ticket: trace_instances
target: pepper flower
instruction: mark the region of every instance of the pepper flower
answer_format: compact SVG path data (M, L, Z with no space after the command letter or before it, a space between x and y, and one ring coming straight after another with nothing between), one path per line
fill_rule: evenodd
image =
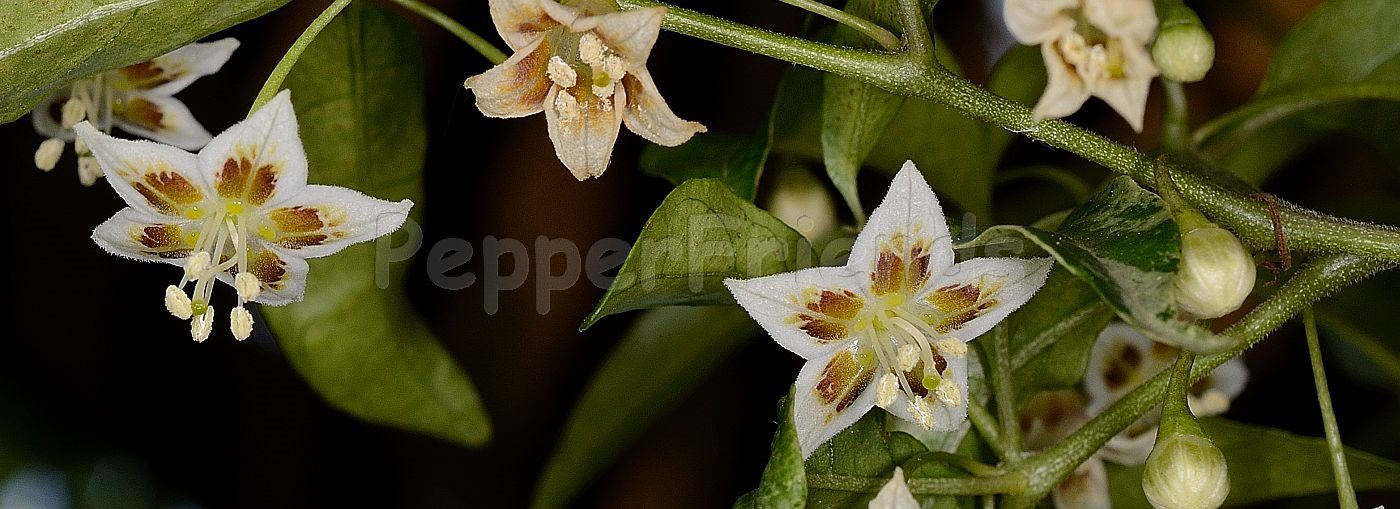
M524 117L543 111L558 159L581 181L601 175L606 170L621 125L658 145L675 146L706 130L702 124L680 119L669 108L646 68L646 61L659 34L664 8L647 8L620 12L604 2L580 2L578 6L564 6L552 0L490 0L489 5L495 27L514 53L507 61L465 81L464 86L475 93L477 106L485 116L500 118Z
M308 167L289 93L285 91L243 121L215 137L197 154L149 141L129 141L112 138L85 121L76 125L77 139L89 146L108 181L128 206L95 229L92 239L105 251L128 258L174 264L185 268L177 283L165 288L166 309L181 320L190 320L192 338L201 342L209 337L216 316L210 303L215 279L235 287L239 303L230 313L230 328L238 341L250 336L253 322L245 306L249 301L275 306L302 300L308 269L306 259L331 255L352 244L376 238L396 230L406 219L412 201L386 202L346 188L307 184ZM186 295L185 286L193 284L192 294Z
M1042 286L1053 262L1048 259L977 258L954 264L952 242L939 202L912 162L907 162L855 241L849 261L845 267L820 267L744 280L729 279L724 282L738 303L782 346L808 360L797 377L793 408L794 421L804 456L875 406L929 430L954 430L967 418L967 342L987 331L1028 300Z
M210 141L211 135L194 117L186 106L173 96L201 77L216 73L239 46L237 39L227 38L215 42L190 44L154 59L78 80L54 92L31 111L31 119L37 132L48 137L35 154L36 167L45 171L51 170L61 157L67 142L75 141L74 125L86 119L101 132L111 132L114 125L131 134L188 150L197 150ZM79 177L83 185L90 187L103 172L87 148L80 143L74 147L79 159Z
M1135 131L1141 131L1150 82L1159 73L1147 48L1157 27L1157 17L1151 0L1005 0L1004 19L1012 35L1022 44L1040 45L1048 76L1048 83L1034 110L1036 119L1065 117L1077 111L1090 96L1100 97L1126 120Z

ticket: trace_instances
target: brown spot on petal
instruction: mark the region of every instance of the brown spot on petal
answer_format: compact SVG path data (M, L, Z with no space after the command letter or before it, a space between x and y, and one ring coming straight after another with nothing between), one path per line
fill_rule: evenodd
M253 178L252 186L249 190L247 200L251 203L257 205L261 205L267 202L271 197L275 191L277 182L281 172L279 165L266 165L259 167Z
M246 155L235 158L228 158L216 173L215 180L215 188L221 197L232 199L242 199L253 205L261 205L267 202L274 193L281 171L281 165L276 163L260 165L254 170L252 161Z
M172 202L181 205L192 205L203 201L204 197L200 189L178 172L171 171L147 172L144 177L145 182L152 189L162 194Z
M960 329L967 323L981 315L981 314L997 305L997 301L993 299L981 303L974 307L968 308L945 317L935 328L937 332L945 334Z
M805 314L801 314L796 317L802 324L799 328L812 337L823 343L834 341L846 338L849 333L847 326L841 323L818 318Z
M910 293L916 293L929 280L929 271L930 255L926 251L923 246L919 246L914 246L911 252L911 261L909 265L909 274L908 289Z
M166 129L163 120L165 115L158 104L139 97L135 97L126 100L114 108L114 113L134 124L150 131L158 132Z
M290 233L302 233L318 231L325 226L320 217L318 209L309 207L296 206L292 207L282 208L271 211L267 217L274 222L279 231Z
M950 313L965 309L975 304L980 296L980 290L977 285L969 284L962 285L952 285L939 288L928 297L928 302L933 306L943 312Z
M182 73L169 73L154 61L147 61L121 68L118 71L124 79L137 89L148 89L157 87L179 78Z
M279 290L283 287L288 275L285 268L286 262L281 259L274 253L270 251L260 251L253 256L249 263L249 271L261 282L274 290Z
M820 375L814 389L819 401L826 405L835 405L834 411L826 417L828 421L837 414L849 407L866 390L874 375L874 370L869 366L863 366L849 349L841 351L830 360Z
M822 290L815 301L808 302L806 306L809 310L824 314L830 317L842 320L849 320L854 318L863 307L863 300L856 294L848 290L835 291L831 290Z
M275 243L280 246L291 249L297 249L310 246L322 245L329 237L323 234L315 234L313 235L306 235L292 236L279 238Z
M140 194L154 209L163 214L168 215L175 215L179 213L179 209L171 202L159 193L144 183L138 182L133 182L132 185L136 192Z
M137 242L149 249L156 250L179 246L182 241L182 229L177 225L152 225L141 228L138 235L135 235Z
M923 379L925 375L924 364L921 359L911 370L904 373L906 381L909 385L912 392L919 397L926 397L929 393L931 388L928 388L923 385ZM934 368L939 376L943 376L947 369L947 360L937 352L932 352L932 356L934 361Z
M900 291L904 282L904 262L900 256L887 248L881 250L875 268L871 275L872 284L871 291L877 295L884 295Z

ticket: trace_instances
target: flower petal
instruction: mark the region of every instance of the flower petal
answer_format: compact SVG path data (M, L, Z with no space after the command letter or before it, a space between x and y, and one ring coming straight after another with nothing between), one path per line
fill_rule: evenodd
M966 356L943 356L945 364L940 376L943 380L952 382L959 392L959 404L954 406L946 405L936 397L928 397L927 401L933 413L933 431L953 431L965 422L967 414L968 380L968 368ZM909 422L919 424L918 419L914 418L908 409L908 397L901 392L894 403L885 408L889 413ZM906 374L906 381L918 396L925 396L937 389L924 386L922 380L922 361L910 374Z
M1092 81L1088 84L1089 92L1103 100L1128 122L1135 131L1141 132L1151 81L1158 73L1146 49L1140 46L1124 45L1123 52L1125 69L1123 77Z
M221 198L232 200L241 200L253 207L279 201L282 197L296 195L306 186L307 172L307 159L298 131L297 121L288 91L283 91L245 120L234 125L211 140L198 154L200 166Z
M119 90L139 90L146 91L151 95L171 95L182 90L201 77L216 73L228 60L241 43L232 37L213 42L190 44L148 61L124 67L115 71L115 75L118 81L114 86Z
M1090 354L1089 365L1084 378L1085 391L1090 400L1089 406L1091 414L1112 402L1168 366L1175 359L1175 348L1152 340L1125 323L1115 322L1110 324L1099 334Z
M31 121L36 132L43 136L57 138L71 142L75 138L72 130L63 128L61 121L63 104L69 99L67 94L56 91L35 106L31 111Z
M1072 474L1053 489L1052 498L1056 508L1095 509L1111 509L1112 505L1109 493L1109 486L1105 467L1102 461L1095 457L1091 457L1077 468Z
M174 147L147 141L133 141L117 139L98 131L86 122L75 125L76 136L90 148L103 170L107 180L128 205L145 213L187 219L198 218L200 207L213 191L199 170L197 157Z
M906 483L903 470L897 465L891 478L868 504L868 509L917 509L921 507L910 491Z
M262 240L303 258L315 258L330 255L352 244L369 240L391 233L399 228L405 220L412 205L410 199L394 203L367 196L355 190L332 186L310 185L296 195L265 208L263 212L264 229L260 228L258 232Z
M1098 455L1104 459L1121 465L1134 466L1144 464L1154 446L1158 429L1154 424L1138 429L1131 429L1121 432L1110 439L1100 451ZM1156 423L1156 418L1149 423Z
M1085 17L1090 23L1110 36L1122 38L1129 45L1146 46L1151 40L1158 24L1154 3L1150 0L1084 0L1083 12Z
M1069 65L1055 48L1055 41L1048 41L1041 45L1042 56L1047 69L1048 80L1046 87L1034 109L1034 119L1061 118L1075 113L1090 96L1088 89L1073 67Z
M186 150L198 150L210 141L211 135L194 117L183 102L172 97L157 95L130 95L112 109L116 125L129 133Z
M916 295L925 285L931 275L940 273L952 266L954 258L951 239L940 204L914 163L907 161L893 180L883 202L871 213L868 223L855 240L847 267L870 274L871 294L882 295L901 291Z
M577 32L592 31L610 49L627 61L630 72L643 68L659 35L662 21L666 12L665 7L652 7L579 18L570 25L571 30Z
M806 359L822 358L849 342L857 332L850 329L850 322L864 308L865 298L861 291L866 281L863 274L836 267L818 267L745 280L727 279L725 283L737 302L783 347Z
M1022 44L1033 45L1053 40L1075 28L1075 21L1069 11L1078 8L1079 0L1005 0L1003 14L1006 25L1013 36Z
M589 83L582 83L569 90L551 86L545 101L545 111L550 139L554 145L557 156L579 181L599 176L605 171L609 163L612 150L621 127L626 101L625 87L616 87L613 97L602 99L593 94Z
M169 217L152 214L127 206L96 228L92 235L93 241L106 252L123 257L146 261L156 261L182 265L193 249L199 225L193 221L173 220Z
M631 131L659 145L668 146L676 146L686 142L695 134L706 132L707 128L699 123L683 120L674 114L658 91L652 78L644 67L637 71L624 77L622 83L627 92L627 108L624 122Z
M519 50L524 47L530 45L542 36L545 32L573 21L579 15L575 9L562 6L551 0L489 0L489 8L493 22L499 34L513 50ZM552 17L551 13L559 17Z
M485 115L498 118L514 118L534 114L541 111L552 85L547 76L547 70L551 52L543 36L539 36L523 46L507 60L483 73L469 78L464 82L464 86L475 94L477 107Z
M1032 297L1043 285L1053 264L1052 259L986 258L975 258L958 263L944 273L934 274L925 292L919 295L918 302L931 307L931 314L938 320L930 324L937 332L969 341L985 333Z
M254 275L261 284L261 291L255 302L273 306L279 306L299 301L303 299L309 266L305 260L293 253L276 247L263 245L255 242L250 244L248 272ZM232 285L236 271L218 275L220 281Z
M856 342L849 342L846 347L837 349L826 356L808 360L800 372L796 381L793 408L794 423L804 458L808 457L817 447L843 429L851 425L874 406L875 391L867 390L873 379L876 369L876 363L870 354L861 352Z

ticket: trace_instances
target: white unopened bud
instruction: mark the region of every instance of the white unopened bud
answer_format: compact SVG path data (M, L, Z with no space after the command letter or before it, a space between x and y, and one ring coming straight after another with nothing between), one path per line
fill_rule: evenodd
M1142 489L1154 509L1214 509L1222 505L1230 490L1230 483L1226 461L1223 455L1207 438L1192 434L1178 433L1159 439L1148 459L1142 477Z
M1181 310L1200 318L1216 318L1229 313L1240 307L1253 289L1256 275L1254 262L1250 254L1233 234L1219 227L1211 226L1193 229L1182 237L1180 266L1174 282L1174 293Z
M234 279L234 285L240 299L244 301L253 301L257 299L261 291L261 283L252 273L246 272L239 272Z
M81 185L89 187L93 185L103 176L103 172L97 160L91 156L80 156L78 162L78 175Z
M880 379L877 386L876 399L876 405L882 408L887 408L892 404L899 389L897 376L895 374L886 372Z
M63 140L56 138L48 138L41 143L34 156L34 161L35 165L39 170L46 171L52 170L60 159L63 153L66 144Z
M213 307L206 307L204 312L198 316L194 316L191 321L191 331L192 339L197 342L203 342L211 335L215 316Z
M207 251L200 251L188 259L185 265L185 277L192 279L198 279L201 274L210 268L212 257Z
M76 124L84 120L86 116L86 103L77 99L68 99L61 108L61 125L66 129L70 129Z
M1162 76L1166 79L1185 83L1199 81L1212 67L1215 54L1213 38L1192 12L1182 16L1164 21L1152 46L1152 57Z
M190 299L182 289L174 285L169 285L165 291L165 305L167 310L174 316L182 320L189 320L193 315L192 304Z
M250 312L243 307L239 306L234 308L230 314L230 326L232 334L236 340L241 341L248 339L251 335L253 328L253 319Z

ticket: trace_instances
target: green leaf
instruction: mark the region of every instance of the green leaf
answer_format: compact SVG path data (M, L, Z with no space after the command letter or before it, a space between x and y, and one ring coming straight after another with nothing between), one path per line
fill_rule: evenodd
M1277 429L1239 423L1217 418L1201 419L1201 426L1225 455L1229 468L1231 490L1224 506L1240 506L1274 499L1335 492L1336 488L1331 471L1330 456L1325 439L1299 436ZM1400 490L1400 464L1364 452L1348 449L1347 459L1355 489L1360 490ZM1115 507L1129 509L1150 507L1142 493L1140 482L1142 467L1125 467L1109 464L1109 479Z
M1021 247L1020 238L1028 239L1055 257L1060 265L1086 282L1121 319L1152 337L1201 352L1214 351L1231 346L1232 340L1216 335L1188 321L1177 319L1178 312L1172 292L1172 281L1179 262L1180 246L1177 226L1159 197L1141 188L1128 177L1116 177L1086 203L1071 213L1055 233L1023 226L994 226L968 244L972 247L1010 243Z
M875 493L839 488L840 481L850 478L860 481L887 480L892 475L894 467L928 450L917 440L906 433L886 431L884 423L888 414L877 408L817 448L806 461L805 466L808 477L808 507L864 507Z
M745 500L741 500L741 504L759 509L772 508L802 508L807 501L807 486L804 462L799 444L791 410L792 391L790 388L789 395L779 403L779 427L773 440L771 457L763 473L759 488L747 495Z
M1024 398L1029 397L1035 390L1049 390L1074 387L1080 382L1087 368L1090 352L1098 335L1113 317L1112 311L1102 303L1093 289L1064 268L1056 266L1046 283L1032 299L1007 318L1004 326L1009 328L1009 347L1017 396Z
M723 181L739 196L751 201L755 198L758 184L773 140L772 112L755 132L747 137L724 133L706 133L698 134L684 144L674 147L665 147L653 144L644 148L638 165L644 172L664 178L677 185L691 179L712 178ZM775 106L781 99L781 94L775 101Z
M796 270L816 260L810 244L798 233L773 216L734 194L724 182L713 179L687 180L671 192L648 220L614 281L580 329L586 329L602 317L631 310L678 304L721 304L734 302L722 282L727 278L743 279Z
M915 98L905 102L897 115L884 130L885 134L870 154L866 164L892 174L907 160L913 160L938 194L983 220L990 220L992 193L995 170L1011 137L1010 133L1001 128L976 121L957 111L942 105ZM996 66L989 86L992 91L1020 102L1033 101L1044 85L1044 72L1039 53L1035 48L1018 46L1009 51ZM941 63L955 72L959 70L954 56L940 39L935 42L935 53Z
M231 26L262 15L285 4L289 0L160 0L0 0L0 12L6 13L0 20L0 123L12 121L24 114L53 89L76 79L154 58Z
M743 311L733 306L719 307L674 307L652 310L641 316L597 371L565 424L563 435L545 468L531 506L537 508L564 507L572 496L612 462L628 443L695 388L711 369L758 332L757 326Z
M305 302L261 310L293 366L323 398L333 405L359 418L472 446L485 443L490 437L489 424L473 385L423 321L408 305L402 280L408 263L393 264L391 289L376 288L377 247L363 243L330 258L312 260ZM390 201L411 197L421 211L423 194L421 175L426 144L421 50L413 27L384 8L352 3L308 48L285 83L292 91L309 160L311 183L347 186Z
M905 96L891 93L869 83L832 74L825 74L823 90L821 143L824 163L829 177L859 222L864 222L865 213L860 203L856 179L861 166L905 101ZM883 2L879 0L849 0L844 11L879 24L893 25L897 18L893 2ZM853 29L843 25L836 27L832 43L843 46L877 48L877 44Z
M1400 32L1393 28L1400 24L1400 12L1391 0L1333 0L1322 5L1290 32L1277 49L1256 99L1219 122L1206 125L1197 137L1203 152L1209 159L1222 163L1247 181L1260 182L1323 134L1344 129L1384 149L1393 143L1390 135L1400 124L1400 103L1396 103L1396 86L1400 79Z

